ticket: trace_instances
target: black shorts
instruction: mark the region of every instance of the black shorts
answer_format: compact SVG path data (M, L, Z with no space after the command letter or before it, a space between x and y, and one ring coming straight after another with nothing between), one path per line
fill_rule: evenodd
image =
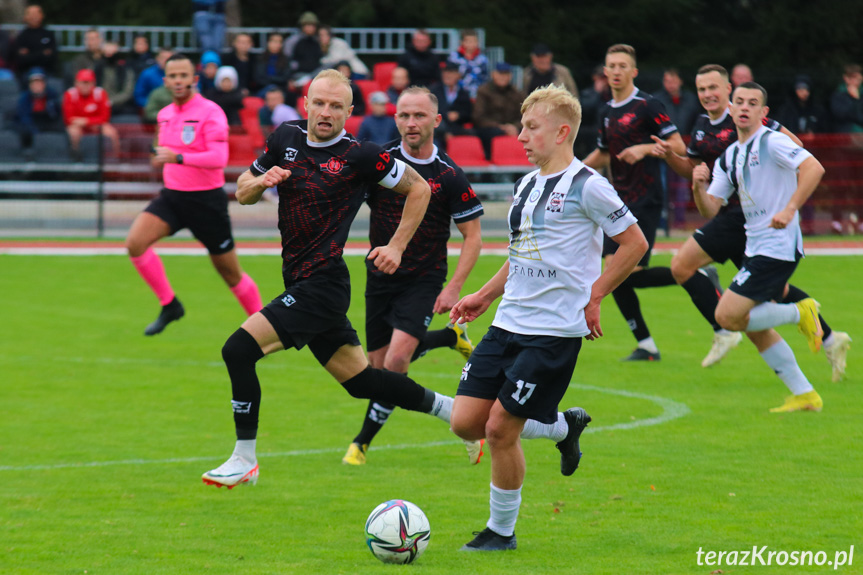
M737 268L741 268L744 257L746 241L745 224L745 217L741 208L738 204L720 213L700 228L695 231L693 237L700 247L714 262L721 263L731 260Z
M799 260L792 262L772 258L765 256L755 256L751 257L744 257L742 265L730 284L728 290L757 302L764 302L773 300L780 301L784 300L784 288L798 265Z
M648 267L652 250L655 242L656 233L661 219L661 207L656 208L649 208L642 210L638 213L632 211L633 215L637 218L639 226L647 240L649 248L639 262L637 266ZM615 241L605 234L604 239L602 257L616 253L619 246Z
M558 406L570 383L582 342L581 337L571 338L517 334L492 326L475 349L463 370L457 394L482 399L499 399L506 411L518 417L537 420L543 423L553 423L557 421Z
M172 235L185 228L189 229L194 237L203 244L211 255L218 255L226 253L234 249L234 242L228 210L228 198L223 188L192 192L171 190L163 187L158 196L143 210L160 218L169 225Z
M300 350L306 344L321 365L326 365L339 348L347 344L357 346L361 345L357 334L346 315L350 304L351 289L348 274L319 273L313 276L291 284L286 280L286 290L262 308L261 312L272 325L286 349L293 347Z
M422 341L432 319L435 300L442 290L444 280L440 277L427 275L410 278L379 277L375 275L368 275L365 294L366 308L366 327L367 351L373 351L383 348L390 343L394 327Z

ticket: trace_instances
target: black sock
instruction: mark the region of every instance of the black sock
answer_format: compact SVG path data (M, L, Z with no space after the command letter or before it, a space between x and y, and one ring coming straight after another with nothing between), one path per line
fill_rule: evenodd
M368 367L352 378L341 384L353 397L375 400L379 403L393 404L404 409L428 413L432 409L434 398L434 392L421 386L405 375L399 373Z
M677 284L669 267L654 267L652 268L646 268L632 273L629 277L627 281L635 288L663 287Z
M692 277L680 286L686 290L695 306L702 315L711 325L714 331L719 331L721 328L715 318L715 312L719 299L719 295L710 279L703 274L697 271Z
M788 287L788 292L782 303L796 303L811 296L796 286L789 284ZM819 312L819 319L823 329L823 338L826 339L832 332L832 330L826 322L821 314Z
M454 329L444 328L439 330L428 331L424 337L419 343L411 359L412 362L421 357L429 350L444 347L452 347L456 345L457 341L457 336Z
M374 438L386 422L395 407L393 404L383 403L370 400L367 409L361 430L358 435L354 438L353 442L362 445L370 444Z
M261 394L260 384L255 369L255 363L265 355L254 338L241 327L229 337L222 349L222 354L231 380L232 390L232 403L236 432L238 440L255 439L257 431Z
M627 279L611 293L623 316L636 339L638 341L648 338L650 334L640 310L640 303L633 287Z

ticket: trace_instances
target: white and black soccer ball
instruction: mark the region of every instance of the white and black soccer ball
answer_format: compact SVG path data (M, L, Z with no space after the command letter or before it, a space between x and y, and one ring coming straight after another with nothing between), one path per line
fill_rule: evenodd
M365 524L365 532L367 545L373 554L384 563L406 564L414 561L422 555L428 545L430 537L430 525L426 516L420 508L414 504L403 500L390 500L379 505L371 512Z

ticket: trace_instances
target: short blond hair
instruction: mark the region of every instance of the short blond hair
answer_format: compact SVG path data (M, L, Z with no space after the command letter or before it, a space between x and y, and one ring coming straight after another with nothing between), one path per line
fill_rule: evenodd
M342 85L347 88L348 97L347 104L350 106L353 102L353 93L351 88L351 84L349 79L336 69L324 69L317 74L312 81L312 83L319 80L328 80L333 83Z
M522 115L535 106L544 106L546 114L553 114L572 126L572 131L568 138L569 141L574 141L580 127L582 119L582 107L578 99L571 94L568 90L561 85L550 84L536 88L523 102L521 108Z

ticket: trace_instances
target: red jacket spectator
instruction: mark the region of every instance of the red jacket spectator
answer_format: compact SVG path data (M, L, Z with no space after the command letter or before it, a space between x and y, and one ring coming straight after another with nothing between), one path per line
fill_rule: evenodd
M76 79L76 85L65 92L63 100L63 113L65 125L71 125L73 117L87 118L87 127L98 126L106 123L110 120L111 110L111 103L107 93L103 88L96 86L82 90L79 84L83 82L90 83L95 83L95 73L91 70L85 69L78 72Z

